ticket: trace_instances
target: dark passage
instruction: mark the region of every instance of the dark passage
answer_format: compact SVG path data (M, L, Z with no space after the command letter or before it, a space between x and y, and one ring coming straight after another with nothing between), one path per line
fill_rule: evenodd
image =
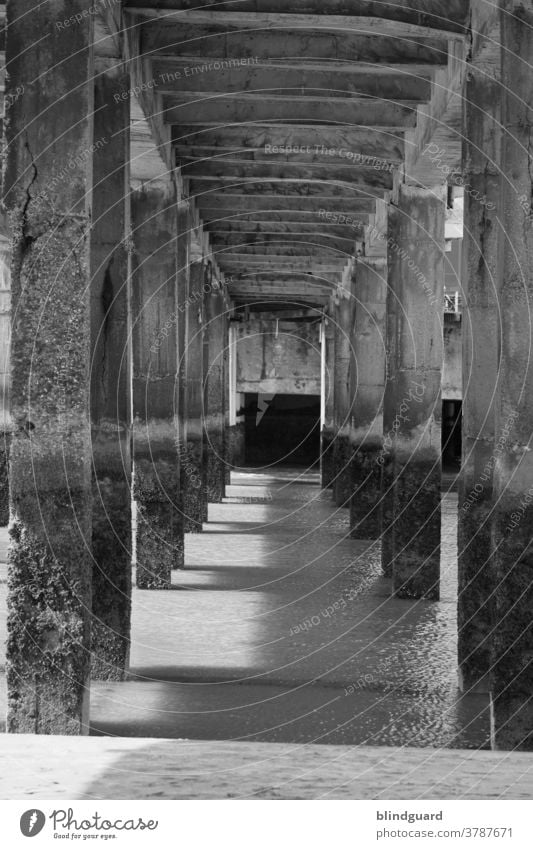
M247 393L245 399L245 461L247 465L263 465L283 463L311 466L319 462L320 442L320 395L279 394L273 395L251 393Z

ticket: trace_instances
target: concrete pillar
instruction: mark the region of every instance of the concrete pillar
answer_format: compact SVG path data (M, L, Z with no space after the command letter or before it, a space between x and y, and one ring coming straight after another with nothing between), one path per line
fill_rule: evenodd
M9 485L8 460L12 429L10 409L10 338L11 294L11 264L12 258L11 239L1 234L0 239L0 526L7 526L9 519Z
M353 350L352 346L353 314L354 303L350 290L343 290L335 311L335 355L334 378L334 415L335 431L333 447L334 467L334 478L333 482L334 500L338 506L349 507L351 495L351 448L349 434L351 410L350 381L350 364Z
M132 277L133 337L134 492L137 509L136 534L137 586L143 589L165 589L171 585L171 569L183 565L183 518L180 507L177 392L178 347L177 256L177 234L178 230L176 196L173 181L146 184L132 193L132 230L134 245L134 264Z
M220 282L213 278L211 282L211 291L206 296L206 312L207 316L206 337L208 342L207 351L207 406L205 420L205 430L207 462L207 493L209 502L220 503L225 495L226 470L225 419L225 358L227 318L224 301L224 296Z
M185 387L186 449L181 458L182 498L186 532L200 532L206 519L207 495L207 482L204 449L203 427L204 407L204 345L203 341L204 327L204 264L202 260L191 262L189 268L189 285L186 310Z
M81 19L67 37L58 33L48 6L15 0L7 6L7 98L10 102L6 134L6 164L4 198L13 235L11 360L13 437L10 452L11 487L10 502L11 515L8 588L9 602L7 654L8 732L36 734L79 734L88 732L91 593L91 453L89 401L90 307L90 224L93 91L91 49L92 25L89 0L72 0L68 12ZM46 49L23 49L28 44L46 44Z
M235 325L230 323L229 330L229 425L227 433L229 458L232 468L240 467L244 464L245 450L245 429L244 406L244 394L237 392L237 377L238 337Z
M351 463L352 493L350 504L350 535L354 538L378 539L381 534L381 475L383 440L383 402L385 379L386 302L387 298L387 257L360 257L354 270L355 319L353 341L355 365L351 390L353 400L351 429L350 434L352 459Z
M223 324L224 337L223 348L223 374L224 396L224 481L225 485L231 485L231 476L232 460L231 455L230 432L229 428L230 424L230 320L231 312L227 295L225 293L224 302L225 320Z
M502 151L503 193L503 270L499 303L502 326L500 367L496 403L496 446L498 450L494 471L494 497L492 541L494 578L494 616L491 636L492 664L491 680L493 745L499 749L533 750L533 437L533 374L531 309L533 302L533 174L531 164L531 127L533 112L533 89L531 85L531 67L533 63L533 10L524 3L508 2L502 18L502 47L503 147Z
M387 322L389 369L385 388L383 425L384 435L382 460L387 498L383 506L383 532L385 537L382 553L384 572L392 572L394 593L401 597L439 599L441 498L441 380L443 353L442 306L443 302L445 193L444 186L429 190L400 184L396 206L391 204L389 210L387 248L388 281Z
M95 78L94 152L93 165L93 225L91 235L91 406L93 477L93 519L92 540L93 564L92 677L122 680L129 661L131 607L132 524L131 519L131 414L129 316L129 263L125 239L129 231L129 101L120 97L129 87L129 78L112 59L108 70L98 62Z
M326 318L322 325L321 349L322 359L322 417L321 440L321 484L323 488L331 488L334 477L334 386L335 362L335 337L334 324L330 318Z
M502 182L501 161L501 86L493 74L499 70L497 65L469 68L465 92L465 125L463 159L463 173L465 185L464 206L462 352L463 363L462 462L459 491L458 536L459 591L458 602L458 655L461 687L466 691L474 689L488 691L494 584L493 580L491 532L493 501L493 469L496 461L494 407L500 344L498 291L501 278L503 235L500 222Z

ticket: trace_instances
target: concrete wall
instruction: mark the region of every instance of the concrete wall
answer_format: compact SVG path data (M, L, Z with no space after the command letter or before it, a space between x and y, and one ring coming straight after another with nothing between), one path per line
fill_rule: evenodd
M237 392L295 394L305 394L320 395L321 360L319 334L320 321L314 319L310 321L293 321L281 318L277 319L275 313L261 313L261 317L254 317L245 322L234 324L237 350Z

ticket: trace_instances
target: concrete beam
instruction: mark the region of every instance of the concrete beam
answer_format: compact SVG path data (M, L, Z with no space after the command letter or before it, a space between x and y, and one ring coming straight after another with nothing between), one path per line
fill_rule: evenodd
M201 96L192 101L190 96L167 96L163 98L164 119L167 124L194 126L196 124L218 126L225 124L260 122L298 121L307 122L314 120L319 124L348 123L353 126L385 128L392 131L404 130L415 127L417 102L390 102L361 98L296 97L244 94L229 96L218 95L211 98Z
M238 29L257 28L262 31L275 30L304 30L357 33L359 35L400 38L404 39L431 40L439 39L448 40L465 38L465 27L460 32L443 17L431 26L426 26L401 20L389 20L385 16L379 17L366 15L325 14L322 9L319 14L314 13L301 14L278 11L274 13L238 10L229 12L212 9L163 10L147 7L128 9L135 16L166 24L179 23L184 25L207 26Z
M186 147L200 145L213 146L220 150L233 149L243 149L261 153L266 147L291 148L305 149L308 145L314 153L315 147L358 152L363 156L375 156L389 162L398 163L403 161L404 152L403 133L377 129L348 126L344 121L336 126L320 125L311 123L294 125L269 122L263 125L257 122L245 124L241 126L211 127L201 124L172 126L172 137L174 144ZM353 74L353 66L349 65L350 70Z
M354 56L360 62L388 65L415 63L439 65L446 64L448 48L446 39L437 38L420 40L416 38L403 39L393 35L375 38L376 32L363 35L353 31L341 34L334 32L303 32L281 29L235 30L175 22L166 24L156 21L150 21L132 29L142 30L142 45L144 54L153 58L162 54L197 59L191 65L213 65L217 60L251 58L254 62L269 61L276 58L286 61L289 56L313 56L313 61L324 60L353 61ZM221 68L211 68L215 72Z
M358 215L362 213L372 214L375 210L375 198L345 197L338 195L322 195L316 196L300 194L296 191L299 185L292 184L293 194L278 194L266 195L258 192L256 197L247 193L245 188L236 189L234 194L223 189L219 194L210 193L198 197L197 204L202 216L208 216L220 210L221 214L225 214L226 210L231 211L261 215L265 212L278 212L287 216L295 214L319 214L323 209L324 213L320 218L326 222L326 213L331 212L339 215Z
M238 160L221 157L199 160L184 156L180 161L182 176L196 180L215 179L237 182L241 180L265 180L269 181L283 179L333 181L337 181L371 190L376 188L385 191L392 189L392 175L389 168L352 167L347 160L342 165L324 160L320 163L261 161Z
M413 101L429 101L431 94L431 75L393 74L372 74L367 68L358 72L347 68L330 70L326 67L310 69L288 65L281 67L264 64L244 65L236 61L231 67L221 69L218 74L195 74L186 59L175 65L175 72L170 71L167 63L159 63L156 58L153 63L153 72L159 94L167 94L188 92L198 95L204 94L229 93L241 94L247 92L259 96L265 93L283 95L294 93L300 96L328 97L367 96L388 100Z
M444 14L441 0L395 0L395 3L377 4L372 0L350 0L349 5L343 0L328 0L328 14L343 16L370 16L384 19L385 23L395 21L455 30L461 32L468 22L468 6L461 0L448 0ZM274 14L285 11L287 7L285 0L224 0L213 5L215 10L227 12ZM158 0L157 10L178 12L199 9L206 11L212 7L203 0ZM299 0L298 7L300 14L323 15L324 7L320 0ZM148 8L155 8L143 0L127 0L126 5L129 10ZM486 4L479 2L486 10Z

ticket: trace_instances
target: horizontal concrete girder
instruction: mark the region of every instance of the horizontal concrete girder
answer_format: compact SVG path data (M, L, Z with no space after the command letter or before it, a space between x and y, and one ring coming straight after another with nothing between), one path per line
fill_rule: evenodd
M456 39L464 37L465 31L459 32L447 26L444 17L438 23L434 18L432 26L398 20L389 21L385 17L325 14L323 10L318 14L302 14L286 12L286 5L284 11L275 13L237 10L228 12L216 9L172 10L163 10L145 7L136 9L135 14L141 17L166 23L182 23L187 25L250 28L258 27L264 30L276 30L288 28L297 30L304 29L350 32L367 35L384 36L392 36L402 38L415 38L423 40L440 38L445 39Z
M231 233L225 234L213 233L211 241L212 245L218 247L230 246L260 248L272 246L275 251L279 247L293 247L301 244L304 251L321 249L348 255L354 253L355 232L352 239L344 239L337 237L328 237L319 233L315 235L279 234L270 235L238 233Z
M202 179L193 178L190 182L190 197L203 195L205 199L210 198L214 192L221 195L225 192L230 194L241 193L260 196L277 194L281 197L286 195L301 196L305 197L312 196L343 197L355 200L383 198L383 191L375 187L366 187L356 184L350 184L333 179L329 180L302 180L290 178L283 178L267 180L263 178L242 178L237 180L209 177Z
M320 219L310 224L279 222L268 222L217 221L211 222L204 226L205 231L216 233L246 233L262 235L269 235L284 234L313 236L322 234L343 239L354 239L355 233L360 232L364 226L363 222L358 227L351 226L331 225L323 226Z
M346 122L353 126L374 127L384 127L394 129L408 129L415 126L417 102L380 101L361 98L344 98L281 96L243 94L241 95L191 98L189 94L181 98L177 95L165 96L163 100L165 122L171 124L185 124L194 125L198 120L203 124L246 123L252 121L314 121L319 124Z
M333 228L340 226L351 227L355 229L366 226L369 221L369 214L359 213L355 215L337 215L335 219L330 216L327 221L323 210L320 216L316 211L300 212L289 210L281 212L277 211L261 211L249 213L241 213L237 211L223 208L219 210L207 207L202 210L201 218L205 225L212 224L227 225L228 229L245 230L244 226L233 227L233 225L249 225L253 230L254 226L260 225L262 229L266 229L264 225L281 224L293 226L298 224L303 228L302 232L306 232L311 228L316 228L317 224L327 232L333 232Z
M158 53L202 60L198 64L233 58L250 58L257 62L278 58L285 61L292 57L311 56L316 59L352 61L354 56L360 61L378 64L404 64L408 63L441 65L447 62L447 41L439 38L420 41L413 37L402 39L399 35L376 37L379 33L363 35L351 32L301 32L282 29L266 30L258 24L258 30L239 31L222 27L193 25L189 23L163 23L154 21L143 24L141 28L141 41L144 54L154 57Z
M387 21L408 22L425 26L431 26L461 31L468 21L469 7L463 0L447 0L445 11L441 0L394 0L394 3L377 3L372 0L328 0L327 8L330 15L370 16L382 18L385 26ZM219 11L242 13L281 13L287 10L287 0L225 0L225 2L217 2L214 8ZM157 5L158 10L188 10L209 8L204 0L158 0ZM324 0L298 0L298 11L302 14L324 14ZM151 8L144 0L127 0L126 7L131 10Z
M261 215L266 212L315 214L323 210L334 210L335 212L356 215L362 213L375 214L375 198L343 197L338 194L311 196L295 192L293 195L287 194L276 194L268 195L262 194L258 197L253 197L250 193L243 194L240 189L233 194L227 190L219 195L210 192L205 196L199 196L197 202L203 216L204 212L233 210L237 212L250 213Z
M184 148L191 146L210 146L220 149L243 149L259 153L264 152L266 147L287 147L291 146L301 148L309 145L312 149L316 146L339 150L344 149L359 153L363 156L373 156L391 162L402 162L404 155L403 132L391 132L384 129L371 129L360 127L352 127L344 123L333 126L310 124L289 125L276 123L266 124L255 122L238 126L214 127L198 124L191 126L182 124L172 127L172 137L174 144Z
M388 191L392 189L393 180L391 171L378 168L354 168L347 162L341 166L329 163L325 156L322 164L311 164L295 162L259 162L220 158L196 161L188 159L181 159L181 172L183 176L199 180L212 178L228 180L253 179L275 180L288 179L329 181L334 180Z
M373 74L368 70L358 73L345 69L341 71L324 68L309 70L297 66L278 67L267 64L257 65L239 64L237 59L231 67L224 67L216 74L199 74L194 72L187 60L183 60L171 70L166 62L153 62L153 76L158 94L188 92L192 94L205 93L252 93L256 96L263 94L345 98L360 95L370 96L388 100L425 101L431 98L431 75L383 74Z

